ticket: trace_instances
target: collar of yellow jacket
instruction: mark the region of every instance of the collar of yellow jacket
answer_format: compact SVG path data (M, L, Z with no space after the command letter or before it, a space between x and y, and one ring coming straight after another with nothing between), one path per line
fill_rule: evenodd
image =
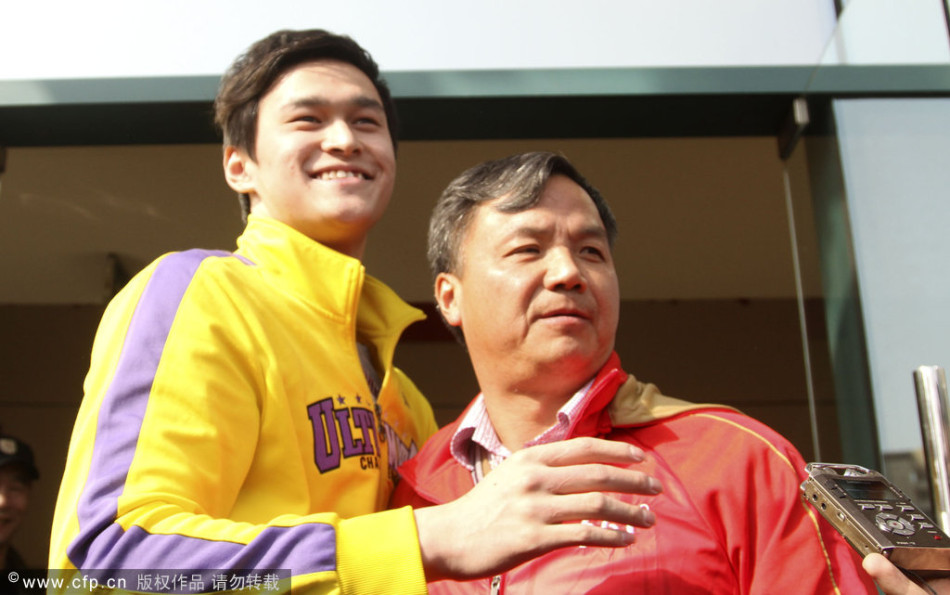
M402 331L411 323L426 318L422 312L406 303L387 285L367 274L360 260L328 248L293 228L275 219L250 215L247 226L238 240L238 253L261 267L262 274L272 278L275 288L293 292L328 318L351 327L366 339L375 339Z
M626 381L620 386L608 407L608 412L613 426L622 427L647 424L678 415L690 411L702 409L717 408L732 409L727 406L707 403L693 403L664 395L660 391L655 384L639 382L633 375L628 375Z

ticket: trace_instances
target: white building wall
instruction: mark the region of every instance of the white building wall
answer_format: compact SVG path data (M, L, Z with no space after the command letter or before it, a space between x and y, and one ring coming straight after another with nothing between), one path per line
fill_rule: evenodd
M255 40L277 29L320 27L353 36L375 56L384 71L669 66L780 65L817 64L836 23L832 0L731 0L722 3L705 0L589 0L582 3L541 0L482 0L476 3L433 0L318 2L299 0L168 0L161 2L106 0L32 2L2 0L0 27L0 80L219 75L237 54Z

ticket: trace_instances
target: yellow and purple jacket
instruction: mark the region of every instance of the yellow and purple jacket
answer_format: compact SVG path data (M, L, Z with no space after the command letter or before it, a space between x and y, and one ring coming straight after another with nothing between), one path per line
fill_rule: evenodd
M394 467L408 459L437 428L430 407L413 383L391 363L402 330L423 316L368 274L357 260L328 249L278 221L252 216L235 253L194 250L164 255L136 276L108 306L98 331L55 513L49 563L51 569L96 569L105 574L144 569L192 570L208 579L221 572L269 569L289 571L293 587L313 592L425 592L424 578L412 510L383 511L394 485ZM383 380L375 400L357 354L357 341L368 346Z

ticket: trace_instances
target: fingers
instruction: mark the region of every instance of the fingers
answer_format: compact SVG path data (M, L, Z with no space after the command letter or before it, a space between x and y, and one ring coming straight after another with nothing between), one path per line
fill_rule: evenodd
M657 495L663 491L660 482L649 475L630 467L645 459L642 450L626 444L590 438L583 438L528 448L517 452L488 475L476 490L495 487L508 489L508 504L515 507L525 506L522 515L544 525L575 524L581 521L596 521L593 525L603 522L626 526L646 528L655 525L656 517L649 507L623 501L617 494ZM626 545L626 538L607 528L593 530L570 526L552 533L561 537L572 533L571 540L560 545Z
M646 528L652 527L656 522L656 516L648 506L628 503L607 494L596 492L560 496L546 500L545 504L550 509L539 515L549 524L557 524L588 520L604 521L615 524L620 527L631 526ZM577 544L596 545L585 541L578 541Z
M881 554L871 553L862 560L863 569L868 573L885 595L925 595L929 592L915 584L894 565ZM940 593L950 592L950 585L947 590L940 589ZM930 590L929 594L937 591Z
M889 595L904 595L910 592L909 587L913 586L908 579L901 574L897 569L880 554L872 553L865 557L862 563L864 569L884 592Z
M576 546L624 547L636 542L636 527L649 527L656 521L649 507L625 504L609 496L586 494L542 497L505 497L493 500L494 488L477 494L474 490L456 501L447 504L414 510L423 564L428 581L444 579L469 580L504 572L531 558L562 547ZM574 521L560 523L558 517Z
M646 458L641 450L624 443L591 438L580 438L519 450L487 475L469 492L453 502L415 512L424 565L429 579L446 578L465 580L503 572L532 557L565 546L590 546L623 547L635 542L635 527L646 528L656 524L656 517L648 506L624 502L628 494L655 495L663 490L655 478L634 468Z
M655 495L662 492L662 486L658 480L643 472L632 469L599 464L584 464L565 467L539 468L537 480L541 489L553 494L575 494L585 492L615 492L629 494Z
M551 526L538 536L543 542L539 543L540 549L551 550L566 546L624 547L636 542L636 530L632 526L603 522L586 522L580 523L570 523Z
M628 465L645 460L645 455L643 451L636 447L622 442L583 437L535 446L520 450L514 454L511 458L522 458L545 465L554 467L594 463L602 463L622 465Z
M643 451L626 443L590 438L578 438L570 440L527 448L517 452L493 471L497 478L520 483L525 491L541 491L552 494L573 494L585 492L613 492L631 494L655 495L663 491L659 481L642 472L629 468L645 459Z

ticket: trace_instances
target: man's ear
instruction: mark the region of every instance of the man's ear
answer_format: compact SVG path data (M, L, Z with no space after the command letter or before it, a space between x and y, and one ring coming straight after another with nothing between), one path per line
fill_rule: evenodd
M460 281L454 274L442 272L436 278L434 286L435 292L435 297L441 313L447 324L456 327L460 327L462 322L460 309L461 309L462 290Z
M249 170L253 168L253 161L244 151L233 146L227 146L224 151L223 165L225 177L228 184L233 190L240 194L250 194L254 192L254 184L253 177Z

